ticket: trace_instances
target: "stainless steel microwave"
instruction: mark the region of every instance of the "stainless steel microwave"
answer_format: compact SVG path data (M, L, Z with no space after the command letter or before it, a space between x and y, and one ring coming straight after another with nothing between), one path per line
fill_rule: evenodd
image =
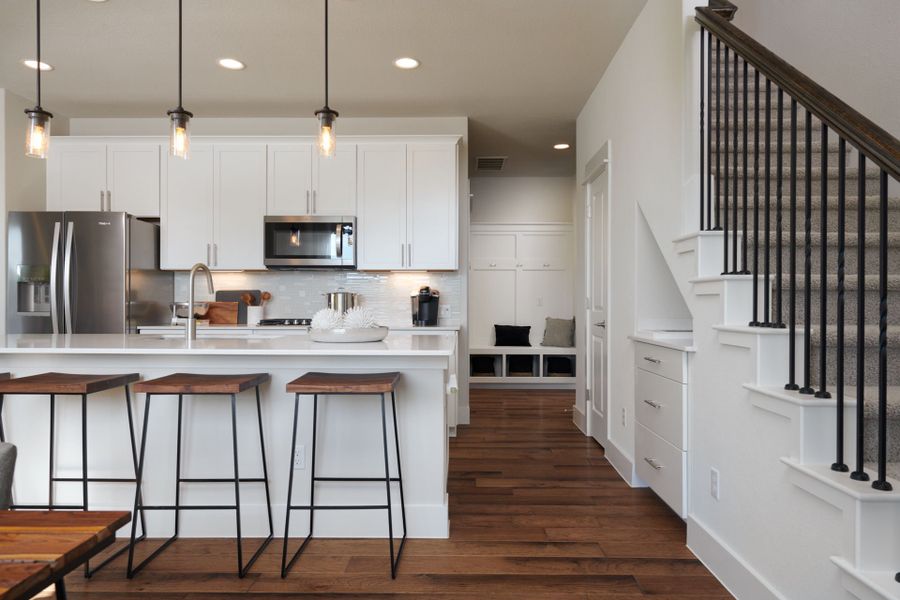
M264 224L264 265L270 269L296 269L313 268L356 269L356 250L355 237L356 221L353 217L302 216L266 216Z

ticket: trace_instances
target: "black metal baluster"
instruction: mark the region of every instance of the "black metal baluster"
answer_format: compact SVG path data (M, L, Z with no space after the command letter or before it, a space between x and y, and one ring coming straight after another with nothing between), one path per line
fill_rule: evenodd
M748 63L744 60L743 67L743 81L744 85L743 96L743 133L744 137L743 144L743 200L742 229L743 233L742 238L742 263L741 274L750 274L748 267L748 166L748 142L749 138L748 123Z
M811 217L812 187L811 173L812 165L812 114L807 108L805 122L805 142L806 146L805 165L805 195L804 218L804 331L803 384L798 393L805 394L815 393L811 386L811 259L812 255L811 236L812 221Z
M754 225L753 248L753 288L752 309L753 315L749 326L761 326L758 315L759 287L759 279L760 275L759 266L759 179L760 172L759 165L760 144L759 135L760 126L759 93L760 74L758 70L754 69L755 76L754 139Z
M790 215L789 219L790 237L790 247L789 260L790 264L789 301L789 381L785 386L785 390L799 391L799 386L796 382L796 291L797 279L796 258L797 234L796 223L797 201L797 109L798 105L796 100L791 99L791 119L790 142L791 149L790 162Z
M721 64L721 41L717 37L716 42L716 63L715 67L716 77L716 99L715 106L716 122L715 126L716 156L715 183L715 226L712 230L721 230L720 193L720 183L722 175L720 162L721 158L720 133L721 127L721 74L720 70Z
M880 298L878 380L878 447L877 478L872 484L873 488L882 491L892 491L892 486L886 477L887 451L887 328L888 306L887 301L888 269L888 186L887 173L883 168L880 172L879 222L879 290ZM858 175L861 179L865 177L865 172L861 171Z
M724 264L722 273L725 274L729 273L728 267L729 247L728 239L729 235L729 145L730 141L729 130L729 58L730 48L726 45L724 49L724 103L722 107L722 113L724 121L724 163L723 184L722 188L723 196L722 228L723 234L723 256Z
M738 202L738 115L739 74L738 63L738 53L734 52L733 126L733 167L732 180L733 184L732 193L732 197L733 209L732 218L734 229L734 234L732 238L732 273L738 273L738 240L739 234L738 211L739 207Z
M704 152L705 115L704 94L704 70L705 32L705 28L701 26L700 33L700 69L699 73L700 85L700 92L699 96L700 106L700 231L704 230L704 162L705 157Z
M777 95L777 108L778 112L777 123L777 135L776 148L777 158L776 207L775 211L776 253L775 301L774 299L775 316L773 322L773 327L784 328L783 315L783 287L782 283L783 265L783 235L782 231L783 225L783 217L782 213L783 205L783 98L783 90L779 87Z
M713 189L712 184L712 105L712 36L708 32L707 55L707 77L706 82L707 96L706 100L707 112L707 161L706 184L707 195L706 202L706 229L710 231L713 227L712 204Z
M821 142L822 146L821 159L821 181L820 234L821 238L820 245L820 316L819 381L819 389L815 394L816 398L830 398L831 396L826 387L827 348L827 304L828 242L827 218L828 204L827 200L828 188L828 154L827 150L828 136L828 128L824 121L821 125ZM843 353L843 348L837 347L836 352Z
M865 259L866 217L866 181L864 176L866 160L865 156L859 151L858 158L858 205L857 216L858 226L857 275L858 280L857 291L857 344L856 367L856 454L855 469L850 476L853 480L862 481L867 481L869 477L864 468L865 455L864 446L865 403L864 398L865 375Z
M771 168L771 82L767 77L765 88L765 170L764 194L765 200L764 214L765 230L764 253L764 277L763 316L763 326L772 326L770 305L771 297L771 279L770 275L771 253L770 249L771 235L771 209L770 205L771 195L770 184Z
M844 332L845 302L845 248L846 206L845 180L846 160L846 149L844 137L839 137L838 175L838 241L837 274L838 278L837 287L837 339L836 374L836 458L831 467L833 471L844 472L850 471L844 460ZM823 147L822 152L827 152L827 147Z

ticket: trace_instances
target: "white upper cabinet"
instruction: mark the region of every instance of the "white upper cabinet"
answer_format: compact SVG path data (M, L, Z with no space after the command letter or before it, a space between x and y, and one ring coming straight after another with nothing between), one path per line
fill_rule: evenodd
M215 211L213 219L215 230L212 258L214 267L220 269L264 269L263 258L264 233L263 224L266 208L266 197L267 159L266 146L262 144L235 144L215 147Z
M456 145L442 144L407 144L407 240L408 244L407 267L414 269L435 269L456 270L458 265L458 233L457 152Z
M268 186L266 214L276 216L322 215L327 216L356 216L356 206L357 148L355 144L339 143L335 155L329 159L320 157L311 143L274 143L268 145Z
M158 217L160 208L160 165L161 145L157 143L107 143L103 141L70 141L56 140L48 158L47 173L47 210L99 211L104 210L124 211L142 217Z
M362 270L453 270L458 268L458 230L457 145L451 142L401 144L359 144L358 149L358 225L360 240L358 268Z
M359 144L358 149L358 246L357 265L359 269L380 270L402 269L406 267L406 184L406 146L402 144Z
M313 145L306 143L276 143L268 145L268 182L266 214L274 216L298 216L312 214L312 175Z
M195 263L202 262L208 264L212 263L212 246L214 234L213 214L214 210L214 150L212 145L194 143L191 148L191 157L187 160L167 156L165 192L161 214L161 268L166 269L190 269Z

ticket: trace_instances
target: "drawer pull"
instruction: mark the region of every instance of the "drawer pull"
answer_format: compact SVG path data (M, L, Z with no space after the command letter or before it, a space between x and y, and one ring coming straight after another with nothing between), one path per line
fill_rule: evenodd
M658 365L662 363L662 360L647 356L644 356L643 359L644 360L651 363L656 364Z
M650 400L644 399L643 402L648 405L657 410L662 408L662 405L656 402Z
M644 461L649 465L655 470L657 471L662 470L663 466L656 463L655 459L651 458L644 457Z

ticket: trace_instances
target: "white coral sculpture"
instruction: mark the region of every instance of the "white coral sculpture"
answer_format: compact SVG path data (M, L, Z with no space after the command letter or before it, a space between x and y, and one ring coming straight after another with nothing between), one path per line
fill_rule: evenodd
M343 318L343 324L345 328L352 329L373 328L378 326L374 311L366 307L354 307L347 310Z
M340 313L332 309L325 308L318 311L313 317L311 323L311 328L322 330L331 330L341 328L343 324L343 320Z

